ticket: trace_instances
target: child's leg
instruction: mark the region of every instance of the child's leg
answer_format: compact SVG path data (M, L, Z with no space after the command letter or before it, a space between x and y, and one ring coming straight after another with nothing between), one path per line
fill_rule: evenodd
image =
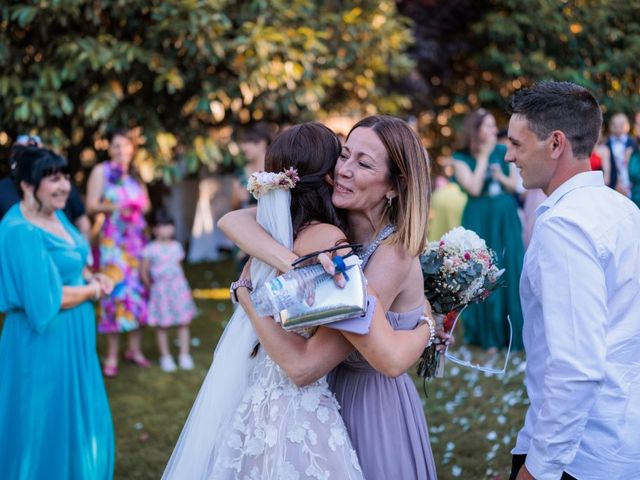
M183 325L178 327L177 332L179 343L180 355L189 355L190 351L190 333L188 325Z
M170 356L170 350L167 329L159 327L156 330L156 334L158 349L161 357Z

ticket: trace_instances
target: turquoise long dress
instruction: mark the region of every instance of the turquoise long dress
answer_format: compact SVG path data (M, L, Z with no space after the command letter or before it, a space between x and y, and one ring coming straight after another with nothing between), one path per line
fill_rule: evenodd
M480 196L469 196L462 216L462 226L477 233L497 255L498 265L506 270L502 277L504 286L496 290L484 301L478 304L472 304L467 308L462 317L465 342L488 349L507 347L509 339L509 330L507 319L509 314L513 327L513 338L512 349L517 350L523 349L522 331L523 319L519 295L519 281L522 269L524 254L521 223L517 211L517 204L513 196L507 192L496 182L491 186L492 181L488 174ZM498 144L489 157L489 165L495 164L500 166L505 175L509 175L509 164L505 161L506 147ZM472 172L476 166L476 161L469 153L455 152L452 157L467 164Z
M629 161L628 169L629 179L631 183L631 199L640 209L640 150L636 149L633 153Z
M0 341L0 479L23 480L112 479L114 463L114 439L112 419L96 352L96 323L93 305L88 302L61 311L62 287L83 285L82 271L89 249L87 242L60 211L58 216L73 239L73 244L28 222L15 204L0 223L0 310L6 315Z

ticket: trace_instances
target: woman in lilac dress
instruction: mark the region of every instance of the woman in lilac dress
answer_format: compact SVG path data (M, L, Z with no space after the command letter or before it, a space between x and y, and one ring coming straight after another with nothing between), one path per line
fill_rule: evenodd
M392 328L406 335L393 335L374 319L368 335L358 335L345 332L317 334L305 341L291 336L268 318L254 319L246 288L238 288L238 297L252 319L261 343L276 363L300 386L309 383L330 371L330 385L341 407L341 412L365 476L369 480L396 478L409 479L428 479L437 478L422 404L416 389L406 371L417 359L422 349L409 348L416 336L423 334L419 325L424 307L423 282L418 256L425 246L429 191L428 157L419 139L406 123L399 119L386 116L373 116L361 120L351 130L334 170L332 201L335 207L346 210L349 240L367 245L360 253L371 289L376 293ZM296 256L275 242L256 225L251 211L229 213L218 223L222 230L245 251L283 271L288 270ZM345 339L353 346L349 356L335 346ZM359 352L366 353L367 360Z

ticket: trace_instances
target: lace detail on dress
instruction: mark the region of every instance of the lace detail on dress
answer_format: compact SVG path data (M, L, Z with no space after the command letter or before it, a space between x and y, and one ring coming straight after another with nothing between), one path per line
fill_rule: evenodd
M339 407L324 378L302 388L296 386L261 348L255 365L250 372L249 387L223 435L214 460L210 479L284 480L313 479L363 479L358 460L339 412Z

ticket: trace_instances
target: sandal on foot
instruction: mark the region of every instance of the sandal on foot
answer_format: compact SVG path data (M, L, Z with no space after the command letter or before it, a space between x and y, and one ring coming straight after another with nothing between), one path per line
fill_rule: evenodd
M124 355L125 360L129 361L142 368L147 368L151 365L150 361L145 358L141 353L135 353L130 351L126 351Z

